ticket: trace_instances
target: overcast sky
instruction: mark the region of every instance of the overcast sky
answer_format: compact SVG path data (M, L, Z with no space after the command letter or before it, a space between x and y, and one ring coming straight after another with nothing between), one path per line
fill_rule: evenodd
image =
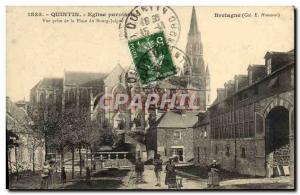
M100 72L109 72L119 62L124 68L131 63L131 58L126 41L119 38L118 24L106 24L102 23L88 24L47 24L42 22L40 17L27 17L28 11L41 11L45 12L54 11L75 11L86 12L90 11L105 12L128 12L132 7L89 7L79 8L73 7L65 8L11 7L7 9L7 95L14 101L29 97L29 91L42 77L62 77L65 70ZM212 99L216 98L216 89L222 87L227 80L232 79L235 74L246 74L246 70L249 64L264 64L264 54L268 51L287 51L293 49L294 41L294 34L293 7L196 7L198 27L201 32L204 51L204 59L210 70L211 76L211 87ZM172 7L180 19L181 31L177 47L185 51L192 9L191 7ZM252 13L280 14L280 17L223 18L215 17L215 13Z

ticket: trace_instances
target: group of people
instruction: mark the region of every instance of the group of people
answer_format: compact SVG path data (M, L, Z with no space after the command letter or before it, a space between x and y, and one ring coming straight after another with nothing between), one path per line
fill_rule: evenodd
M172 188L177 185L175 166L174 159L173 157L170 157L166 164L165 171L166 169L165 184L166 186L167 184L169 188ZM214 187L219 186L219 173L220 167L216 160L213 160L212 164L209 165L208 170L208 187ZM154 186L161 186L161 173L163 170L163 162L159 154L157 154L153 162L154 167L154 171L156 179L156 185ZM135 170L137 178L136 182L139 183L145 183L144 178L143 180L144 164L141 159L139 157L135 165Z
M50 161L51 162L45 161L43 165L41 176L42 178L41 185L41 189L47 189L53 185L53 181L54 167L54 162Z
M50 189L53 184L54 177L54 173L55 163L51 161L50 162L46 161L45 161L43 165L43 167L41 175L42 180L41 181L41 189ZM65 167L62 167L61 170L61 182L63 185L65 184L67 180L67 176L66 172ZM86 167L86 180L89 185L91 178L91 171L89 167Z
M176 174L175 167L174 158L170 157L168 161L166 163L166 170L165 185L171 186L176 184ZM163 170L163 161L160 157L160 153L155 156L155 158L153 161L155 177L156 177L156 185L154 186L161 186L161 173ZM144 178L143 180L144 164L139 157L135 165L135 170L137 178L136 182L139 183L145 183Z

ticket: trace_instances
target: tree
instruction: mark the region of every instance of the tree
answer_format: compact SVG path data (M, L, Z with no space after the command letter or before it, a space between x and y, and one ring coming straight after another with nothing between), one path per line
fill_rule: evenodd
M74 178L74 172L75 150L78 149L79 151L79 155L80 175L82 175L82 164L83 161L82 156L81 149L92 149L96 142L100 139L101 133L101 128L93 122L92 122L88 113L79 113L77 109L67 109L60 118L57 123L58 132L52 140L55 140L55 144L60 150L61 153L62 167L64 163L64 149L70 149L72 154L72 178Z
M29 124L31 128L30 132L28 132L28 138L26 146L30 151L31 149L32 157L32 167L33 175L35 175L35 169L36 165L35 161L35 153L38 148L44 146L45 142L44 143L44 138L40 131L38 130L38 126L36 125L33 122Z
M10 170L9 174L10 178L9 176L10 181L9 183L11 186L12 180L12 170L11 155L10 156L11 149L15 148L15 151L17 147L19 147L18 139L19 139L18 135L11 130L6 130L7 132L6 136L7 142L7 152L9 157L8 162L9 160L9 170ZM17 172L17 178L18 176L18 171ZM17 168L17 166L15 167ZM19 169L15 169L17 170Z

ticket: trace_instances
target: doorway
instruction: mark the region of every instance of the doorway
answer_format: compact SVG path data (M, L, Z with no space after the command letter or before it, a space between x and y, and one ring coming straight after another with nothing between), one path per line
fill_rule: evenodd
M289 111L283 107L279 106L272 109L267 116L266 121L266 163L267 175L268 177L279 176L289 174L289 166L290 158L289 135Z

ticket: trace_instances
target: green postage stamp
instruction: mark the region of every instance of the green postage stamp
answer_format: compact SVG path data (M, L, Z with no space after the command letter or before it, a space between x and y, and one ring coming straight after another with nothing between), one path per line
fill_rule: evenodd
M176 68L172 60L171 54L170 54L168 45L163 32L158 32L139 39L129 41L128 43L131 54L138 74L141 82L141 84L147 84L153 81L160 80L170 76L176 74Z

